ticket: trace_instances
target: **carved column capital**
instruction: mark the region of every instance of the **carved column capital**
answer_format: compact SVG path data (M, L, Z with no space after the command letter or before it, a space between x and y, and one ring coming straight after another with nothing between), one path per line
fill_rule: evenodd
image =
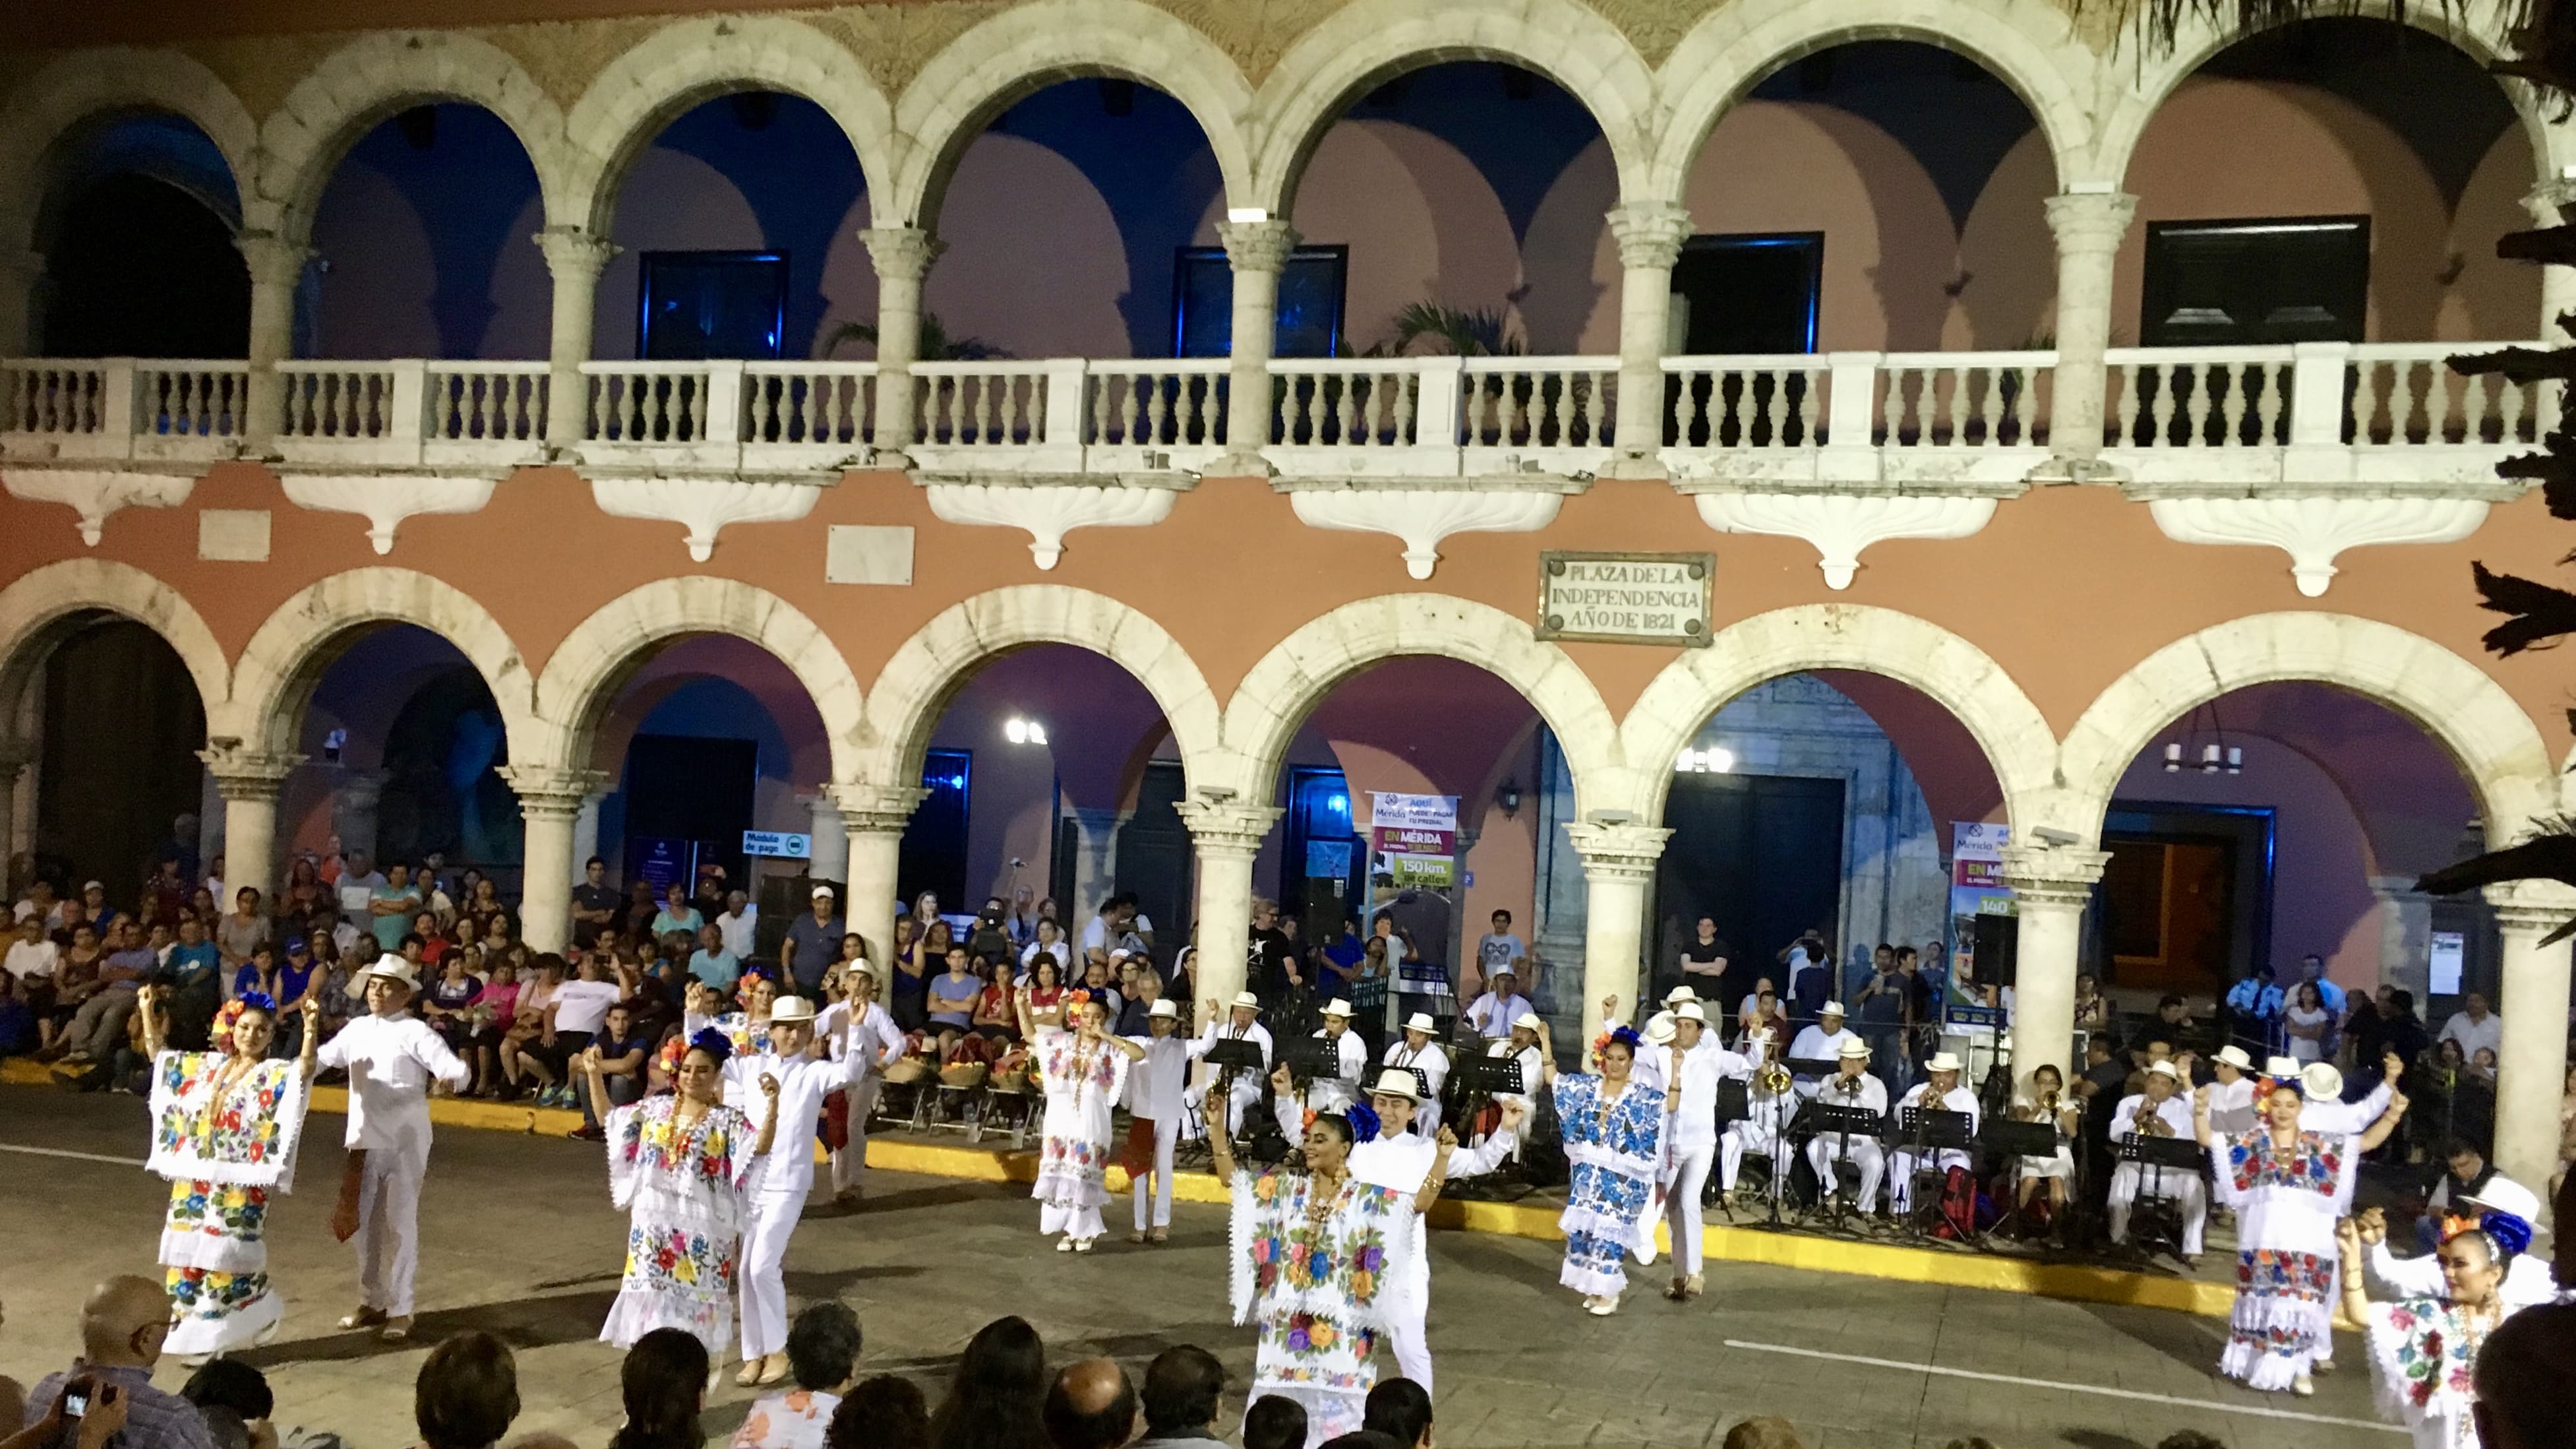
M1218 222L1216 228L1234 273L1261 272L1276 274L1283 271L1300 238L1288 221L1280 217L1256 222Z
M2500 931L2537 937L2552 932L2576 919L2576 892L2554 882L2533 880L2502 883L2485 887L2483 893L2493 912Z
M310 248L266 231L245 231L234 237L236 248L244 258L252 284L291 288L300 282L303 270L314 254Z
M2016 901L2025 905L2080 910L2089 903L2093 886L2100 881L2110 856L2106 851L2009 845L2005 846L2002 879L2015 893Z
M523 818L543 819L569 823L576 819L596 794L606 788L609 776L603 771L552 766L511 764L499 767L498 772L518 798Z
M571 226L549 226L532 235L532 239L540 249L552 277L559 282L574 279L595 280L606 264L622 251L621 247L583 227Z
M874 268L881 280L896 279L920 282L946 245L926 228L909 226L864 228L858 234L870 253Z
M2134 218L2138 198L2123 191L2060 193L2045 199L2045 214L2060 252L2086 252L2109 253L2117 251Z
M845 782L826 785L823 792L839 810L846 829L853 833L874 832L900 835L907 827L913 813L930 792L920 787L885 786L868 783Z
M1626 201L1610 209L1606 216L1618 245L1623 268L1669 270L1675 263L1684 243L1692 233L1692 222L1687 208L1675 202L1655 200Z
M288 775L307 758L301 754L264 752L237 740L216 742L196 753L215 779L220 796L227 801L274 801Z
M1277 807L1195 799L1181 802L1174 807L1191 834L1195 850L1202 855L1239 857L1247 860L1257 855L1272 826L1284 812Z
M1651 881L1672 830L1666 827L1633 823L1607 823L1579 821L1566 823L1564 827L1583 863L1587 882L1631 880Z

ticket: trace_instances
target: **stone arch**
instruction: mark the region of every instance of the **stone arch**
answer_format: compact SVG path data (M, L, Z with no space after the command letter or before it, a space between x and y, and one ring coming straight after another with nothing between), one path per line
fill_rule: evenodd
M482 39L448 31L372 33L331 53L293 88L261 127L257 187L244 189L245 226L272 231L300 244L332 174L346 151L378 120L410 105L442 100L470 103L494 113L517 136L536 175L549 218L557 217L565 184L563 113L539 84L510 54Z
M188 669L210 721L230 695L232 671L223 650L196 609L174 588L151 574L119 562L83 557L48 564L22 575L0 591L0 722L10 721L55 641L84 613L107 612L145 624L166 640Z
M896 109L895 131L911 141L899 163L878 224L934 226L949 177L964 149L996 114L1020 97L1051 82L1081 75L1115 75L1155 88L1179 101L1197 121L1217 161L1228 200L1242 205L1251 191L1251 161L1242 122L1252 109L1252 90L1233 61L1199 30L1140 0L1043 0L999 14L964 33L939 52L905 88Z
M1834 45L1877 38L1928 43L1974 60L2015 92L2033 116L2055 160L2060 189L2081 170L2092 143L2092 120L2078 78L2088 78L2099 62L2077 39L2061 9L2037 0L1855 0L1748 0L1712 11L1691 29L1657 72L1667 117L1645 186L1631 195L1678 200L1701 149L1725 112L1779 66Z
M1282 762L1299 726L1335 685L1369 665L1402 656L1435 654L1480 666L1519 691L1556 735L1564 751L1575 786L1578 815L1602 808L1626 808L1631 790L1618 729L1592 681L1557 644L1539 640L1528 622L1479 602L1438 594L1408 593L1357 599L1308 622L1266 653L1244 676L1225 709L1225 740L1237 777L1227 781L1245 800L1266 804L1273 796Z
M647 583L607 603L580 623L555 647L535 685L536 710L545 731L544 753L531 762L575 768L587 768L594 731L614 694L657 644L688 634L726 634L760 646L781 661L807 690L827 734L836 779L845 777L862 734L864 715L860 685L839 650L810 617L768 590L734 580L705 576L681 576Z
M2504 688L2474 664L2432 640L2375 620L2322 612L2282 612L2234 619L2173 642L2136 665L2098 695L2065 737L2058 759L2068 810L2057 823L2090 839L2097 836L2113 793L2130 764L2177 716L2234 690L2258 683L2300 680L2336 685L2366 696L2415 721L2457 762L2485 816L2489 839L2502 842L2531 822L2561 810L2560 785L2540 732Z
M1633 805L1641 819L1660 820L1678 754L1714 713L1747 690L1772 678L1812 669L1846 669L1876 674L1908 685L1948 710L1974 737L2001 785L2007 820L2017 827L2047 822L2057 739L2038 708L1995 660L1966 638L1912 615L1873 606L1819 603L1782 609L1744 619L1717 632L1707 648L1687 651L1650 682L1621 725L1623 749L1636 770L1640 793Z
M2105 93L2096 144L2094 175L2114 182L2123 178L2147 127L2174 91L2220 52L2247 37L2187 8L2169 48L2141 50L2145 43L2134 23L2121 34L2118 48L2102 60ZM2430 33L2469 55L2483 70L2508 57L2505 37L2477 23L2499 12L2500 7L2396 4L2383 1L2355 5L2340 14L2401 24ZM2558 176L2563 165L2576 163L2576 138L2567 127L2550 123L2549 111L2527 84L2498 80L2529 134L2537 176Z
M777 16L730 15L680 21L658 30L604 67L572 107L566 122L566 185L563 210L549 212L550 220L607 235L622 174L670 120L699 102L735 89L760 88L795 94L817 103L836 121L855 149L870 197L888 194L897 142L891 106L877 82L844 43L801 21Z
M1438 0L1360 0L1335 12L1296 41L1263 83L1255 102L1257 123L1251 204L1286 216L1308 158L1352 97L1384 78L1420 66L1461 59L1491 59L1522 65L1554 81L1585 107L1601 128L1616 164L1624 197L1643 197L1660 124L1654 77L1625 35L1596 10L1569 0L1526 0L1513 4L1459 5Z
M979 664L1009 650L1036 644L1061 643L1086 649L1126 669L1152 695L1177 743L1191 788L1215 782L1222 743L1221 710L1196 663L1160 623L1123 602L1091 591L1060 585L1020 585L987 591L950 606L899 645L880 672L869 695L868 747L854 778L877 784L914 784L939 715Z
M259 153L259 127L238 97L205 65L175 50L115 48L74 52L47 65L18 87L0 114L0 250L29 246L46 179L45 167L58 142L86 122L122 111L157 111L181 116L201 130L222 154L231 170L237 192L246 199L253 191Z
M512 760L523 759L543 739L533 707L532 676L512 638L482 604L443 580L407 569L369 566L325 577L286 600L255 631L235 665L231 695L220 715L210 710L209 735L230 735L263 752L292 753L309 701L345 639L370 625L412 624L438 635L460 651L483 678L503 719Z

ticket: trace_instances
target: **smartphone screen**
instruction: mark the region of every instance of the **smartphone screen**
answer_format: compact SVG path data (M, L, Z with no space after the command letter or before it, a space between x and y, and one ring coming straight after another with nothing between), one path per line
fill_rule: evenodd
M85 1415L89 1404L89 1396L85 1391L67 1391L62 1398L63 1413L66 1418L77 1418Z

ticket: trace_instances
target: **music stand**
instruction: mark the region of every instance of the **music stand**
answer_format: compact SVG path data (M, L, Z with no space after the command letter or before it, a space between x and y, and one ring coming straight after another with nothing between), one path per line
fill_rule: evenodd
M2158 1137L2132 1133L2114 1143L2117 1160L2141 1164L2140 1192L2131 1200L2130 1244L2153 1256L2152 1244L2160 1245L2177 1257L2181 1256L2181 1202L2165 1189L2168 1173L2186 1174L2196 1181L2205 1152L2198 1142L2184 1137Z
M2055 1124L2047 1121L2023 1121L1999 1117L1986 1118L1978 1137L1978 1147L2016 1165L2021 1158L2054 1158L2059 1146ZM2013 1204L1997 1221L1989 1236L2001 1237L2007 1225L2022 1219L2022 1205L2017 1188Z
M1524 1083L1520 1064L1516 1056L1467 1055L1461 1054L1453 1059L1450 1081L1468 1091L1481 1092L1489 1096L1526 1094L1528 1088Z
M1971 1151L1970 1129L1971 1119L1968 1113L1909 1105L1898 1109L1898 1136L1904 1141L1900 1149L1910 1156L1915 1178L1930 1176L1946 1183L1946 1173L1925 1171L1925 1161L1938 1151ZM1907 1181L1910 1207L1906 1214L1906 1226L1918 1236L1923 1235L1921 1220L1926 1206L1917 1181ZM1933 1212L1938 1212L1939 1196L1936 1191L1930 1202Z
M1828 1103L1819 1096L1800 1110L1800 1122L1807 1126L1811 1137L1833 1133L1841 1150L1833 1166L1834 1180L1828 1191L1835 1208L1829 1217L1837 1224L1857 1208L1856 1197L1841 1190L1842 1169L1848 1165L1854 1174L1854 1189L1856 1193L1859 1167L1849 1154L1851 1139L1856 1136L1874 1140L1884 1127L1883 1114L1864 1105Z
M1279 1064L1287 1066L1300 1083L1322 1080L1347 1081L1341 1074L1341 1056L1338 1042L1324 1037L1297 1037L1282 1044L1278 1056Z
M1232 1097L1235 1075L1248 1072L1255 1082L1265 1081L1267 1074L1267 1063L1260 1044L1248 1038L1221 1037L1213 1041L1203 1059L1216 1070L1208 1091L1220 1094L1229 1124L1229 1136L1244 1136L1244 1124L1235 1120Z

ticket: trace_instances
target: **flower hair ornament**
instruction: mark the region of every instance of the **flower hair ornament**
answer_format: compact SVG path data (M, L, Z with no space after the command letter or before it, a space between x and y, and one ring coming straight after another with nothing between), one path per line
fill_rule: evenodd
M1627 1047L1633 1059L1642 1044L1642 1039L1636 1031L1624 1024L1603 1032L1594 1039L1591 1048L1593 1059L1597 1065L1609 1045L1620 1044Z
M755 980L766 980L772 988L774 995L779 985L777 974L773 968L763 965L750 967L742 971L737 981L734 993L736 1003L748 1007L750 985Z
M712 1028L703 1028L688 1040L686 1050L703 1052L709 1055L720 1068L729 1059L733 1050L731 1042L724 1034Z
M210 1039L217 1048L229 1050L233 1031L243 1015L255 1010L274 1018L277 1013L277 1002L266 993L250 991L224 1005L217 1014L211 1028Z
M657 1054L655 1064L665 1078L675 1078L689 1044L679 1035L674 1034L665 1041Z
M2488 1211L2475 1220L2447 1216L2442 1226L2441 1240L2446 1243L2466 1233L2476 1233L2485 1241L2490 1262L2501 1267L2528 1250L2533 1234L2532 1225L2520 1216L2503 1211Z
M1382 1133L1382 1123L1377 1113L1365 1103L1355 1103L1345 1109L1343 1114L1352 1129L1355 1143L1366 1143L1376 1140Z

